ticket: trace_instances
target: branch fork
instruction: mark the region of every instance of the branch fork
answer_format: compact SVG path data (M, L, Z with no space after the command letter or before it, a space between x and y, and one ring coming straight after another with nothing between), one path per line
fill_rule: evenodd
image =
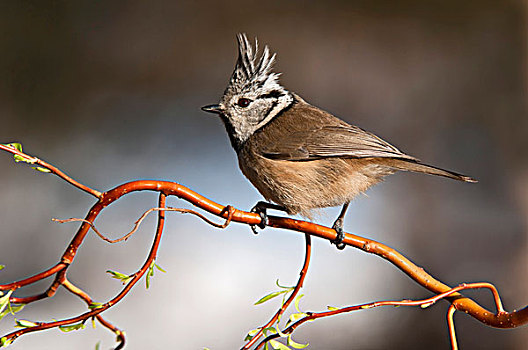
M57 264L44 271L27 278L6 284L0 286L1 296L9 295L6 305L0 305L1 310L13 304L23 305L54 296L59 287L63 287L86 303L89 310L74 317L51 322L28 323L22 328L7 334L0 338L0 345L8 345L20 336L45 329L82 325L90 319L95 320L113 332L118 338L117 349L122 349L126 342L124 333L101 316L104 312L122 300L136 284L154 265L164 227L166 212L188 213L196 216L212 226L223 229L233 222L237 222L249 225L258 225L261 221L261 217L255 213L238 210L231 206L223 206L175 182L147 180L141 180L129 182L105 192L101 192L79 183L54 166L38 158L24 153L20 144L14 144L0 145L0 149L15 155L15 160L37 165L95 198L96 202L84 219L76 218L55 221L60 223L73 222L81 222L82 224L60 258ZM264 331L278 321L298 295L307 274L311 255L311 236L333 241L336 237L335 230L309 222L276 216L268 216L268 226L296 231L305 235L305 259L297 283L286 300L279 309L251 338L241 349L260 349L273 339L290 334L298 327L308 321L354 311L389 305L420 306L425 309L443 298L450 303L447 313L448 328L453 349L457 349L455 330L453 316L456 310L466 313L484 324L498 328L514 328L528 323L528 306L516 311L508 312L504 310L497 290L491 283L465 283L453 288L436 279L397 251L381 243L355 235L346 233L343 244L383 258L395 266L421 286L435 294L433 297L421 300L383 301L332 309L324 312L311 312L290 324L281 331L265 337ZM71 282L66 274L90 229L109 244L125 241L136 232L143 219L152 212L157 212L157 226L150 251L144 263L134 274L130 275L124 287L116 296L104 303L95 303L89 295ZM111 239L96 229L94 222L102 210L128 194L136 191L153 191L158 193L158 204L141 215L130 232L117 239ZM486 309L472 299L459 293L465 289L489 289L492 293L497 311L493 312ZM194 205L196 208L225 219L224 223L215 223L197 210L167 207L165 199L169 196L175 196ZM44 292L26 297L11 296L18 289L52 276L54 280Z

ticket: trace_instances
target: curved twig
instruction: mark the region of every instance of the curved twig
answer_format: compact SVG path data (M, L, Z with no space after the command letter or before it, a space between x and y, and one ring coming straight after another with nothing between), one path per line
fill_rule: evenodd
M98 191L80 183L72 178L56 167L38 158L19 151L16 149L0 143L0 149L8 152L23 158L25 162L37 165L48 170L52 173L61 178L65 181L85 192L86 192L97 198L101 197L102 193Z
M218 224L212 221L207 218L202 214L196 211L189 209L168 207L164 208L152 208L146 211L142 214L138 220L136 220L133 229L129 232L120 238L112 240L98 230L93 222L83 219L79 218L61 219L52 218L52 221L60 223L81 222L88 224L95 233L103 240L112 244L120 242L125 241L138 230L142 222L151 212L158 211L168 211L193 214L209 224L215 227L220 228L226 228L230 224L234 208L228 205L226 208L226 212L228 212L228 216L226 220L223 224Z
M89 311L75 317L52 322L40 323L34 326L21 329L6 335L1 338L11 342L23 335L32 332L74 324L80 322L84 322L89 319L98 315L115 305L125 297L136 283L141 279L151 266L155 260L164 227L165 217L164 211L159 211L158 218L158 224L154 240L149 254L144 264L135 274L131 275L131 278L123 289L111 300ZM61 280L61 285L68 285L72 292L80 296L84 293L69 283L68 284L64 271ZM115 328L109 328L113 330L116 329L116 333L120 341L120 343L116 349L121 349L124 345L125 339L123 333ZM165 207L166 195L160 192L159 199L159 203L158 207ZM103 321L105 326L110 323Z
M97 314L95 317L99 323L114 333L119 341L119 343L115 350L121 349L124 347L126 340L124 332L119 329L107 320L103 318L101 314ZM63 284L65 288L73 294L84 300L88 307L92 309L93 303L92 298L85 292L65 278L64 279Z
M453 317L456 310L455 306L453 304L449 306L447 314L448 327L450 338L450 339L452 350L458 350L455 327L454 323L454 319Z
M305 258L302 269L301 268L299 279L294 289L288 298L275 314L264 326L260 327L259 331L240 349L242 350L246 350L251 348L262 336L265 329L273 325L281 316L286 310L289 306L294 300L302 286L304 282L307 272L311 257L311 238L309 234L305 234Z
M103 209L130 193L140 191L153 191L159 193L159 205L143 214L132 231L118 240L111 240L98 232L100 237L110 242L124 240L134 233L145 216L152 211L158 211L158 225L150 253L144 264L135 274L131 275L128 283L119 294L109 301L94 309L72 318L46 323L42 323L10 333L1 339L12 341L22 334L85 321L95 316L104 325L118 335L120 342L118 349L124 346L125 339L123 333L105 320L100 318L100 314L121 300L154 263L164 224L166 210L193 214L216 227L224 228L233 221L251 225L260 224L261 218L258 214L238 210L231 207L221 205L175 182L148 180L142 180L129 182L103 193L81 184L71 178L54 166L6 145L0 145L0 150L4 150L19 157L25 162L35 164L48 170L72 185L92 195L98 199L84 219L74 219L83 222L61 257L60 262L44 271L27 278L0 286L0 291L15 290L52 276L56 278L45 292L27 297L9 297L12 303L25 304L53 296L61 285L86 301L89 297L70 283L66 277L67 270L74 259L90 228L97 232L93 223ZM465 312L486 325L499 328L514 328L528 323L528 306L512 312L504 311L497 290L490 284L465 284L452 288L438 280L397 251L381 243L355 235L346 233L343 243L366 252L380 256L394 265L416 282L437 295L426 300L431 304L445 297L451 304L448 314L449 331L453 347L456 350L456 340L454 327L453 314L456 310ZM296 231L304 234L307 241L305 264L294 292L283 306L267 324L273 324L289 305L302 285L309 262L310 236L316 236L331 241L336 239L336 233L333 229L312 223L283 217L268 216L268 226ZM471 299L461 295L458 291L471 288L487 288L492 291L497 309L496 313L491 312ZM171 195L176 196L207 212L226 219L225 224L216 224L195 210L165 207L165 198ZM350 307L317 314L311 314L307 317L318 318L359 309L387 305L425 305L425 302L401 301L399 302L379 302ZM299 324L304 318L291 325ZM243 348L248 349L254 342Z
M334 309L329 311L316 313L307 311L306 316L298 320L279 333L269 335L255 348L259 350L264 344L283 335L291 334L296 328L309 321L317 319L355 311L375 308L382 306L420 306L423 308L428 308L439 300L444 299L463 290L474 289L488 289L492 292L497 309L498 314L504 313L502 306L496 287L490 283L484 282L479 282L475 283L464 283L445 292L426 299L418 300L384 301L380 301L356 305ZM448 310L448 321L450 334L450 338L454 348L456 349L456 337L454 331L454 324L452 315L456 309L453 303Z

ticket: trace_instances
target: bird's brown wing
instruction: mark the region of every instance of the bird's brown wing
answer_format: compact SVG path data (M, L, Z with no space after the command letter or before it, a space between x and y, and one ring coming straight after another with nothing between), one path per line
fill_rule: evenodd
M358 158L378 157L389 158L396 158L417 161L414 157L405 154L390 144L375 135L364 130L358 127L342 123L341 125L333 126L324 126L317 128L312 128L302 131L295 131L270 144L266 145L261 151L266 158L274 159L296 161L307 161L317 159L333 157Z

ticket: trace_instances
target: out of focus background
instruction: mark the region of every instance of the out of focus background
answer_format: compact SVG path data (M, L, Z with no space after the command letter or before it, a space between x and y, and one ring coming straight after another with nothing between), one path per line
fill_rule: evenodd
M479 184L466 184L425 175L397 174L353 202L346 219L345 230L378 240L398 249L435 276L453 286L462 282L491 281L498 287L508 311L528 304L528 226L527 1L485 1L239 1L209 1L76 1L5 1L0 3L0 143L22 142L26 151L50 162L85 184L104 191L132 179L161 179L179 182L220 203L249 210L261 197L240 172L221 120L200 110L200 106L218 102L237 58L235 34L243 31L275 51L282 84L312 103L385 138L403 150L431 164L477 177ZM156 272L148 292L142 283L105 316L128 334L128 349L238 349L247 331L263 324L279 305L273 301L256 307L252 303L276 288L274 281L293 286L303 259L303 235L268 228L255 237L247 226L233 224L225 230L215 229L194 217L170 214L157 261L168 273ZM51 218L83 217L95 200L58 179L13 162L11 155L0 153L0 263L7 266L0 274L0 284L31 275L55 264L79 224L52 224ZM445 316L448 304L441 302L429 308L376 308L303 325L293 336L297 342L310 343L310 349L449 349ZM303 310L321 311L328 305L343 306L383 299L412 299L432 296L387 262L351 248L339 252L326 241L315 239L312 264L304 287ZM153 215L128 242L110 245L91 234L79 252L68 276L98 301L105 302L122 288L104 270L133 273L147 255L155 222ZM486 327L463 314L455 314L457 333L461 349L526 349L528 329L499 330ZM115 344L113 335L100 326L66 334L53 330L21 337L12 349L93 349L99 340L103 350ZM154 193L128 195L106 211L96 222L100 230L115 238L129 231L140 214L157 203ZM42 322L72 316L86 310L83 303L62 290L53 299L31 304L16 317ZM491 294L485 291L466 293L492 308ZM338 209L328 209L318 221L330 225ZM27 295L47 288L49 281L16 293ZM2 335L12 328L14 319L7 317L0 322ZM188 206L173 198L171 206Z

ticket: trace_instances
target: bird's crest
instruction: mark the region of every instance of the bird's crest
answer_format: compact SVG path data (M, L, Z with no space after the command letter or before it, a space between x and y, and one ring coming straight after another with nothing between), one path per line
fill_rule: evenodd
M231 77L230 82L226 90L226 94L234 94L259 90L259 89L270 90L278 88L282 89L278 82L279 74L271 72L275 58L275 54L271 54L269 48L265 46L261 56L258 55L258 43L256 39L254 49L244 33L237 34L239 54L235 69Z

